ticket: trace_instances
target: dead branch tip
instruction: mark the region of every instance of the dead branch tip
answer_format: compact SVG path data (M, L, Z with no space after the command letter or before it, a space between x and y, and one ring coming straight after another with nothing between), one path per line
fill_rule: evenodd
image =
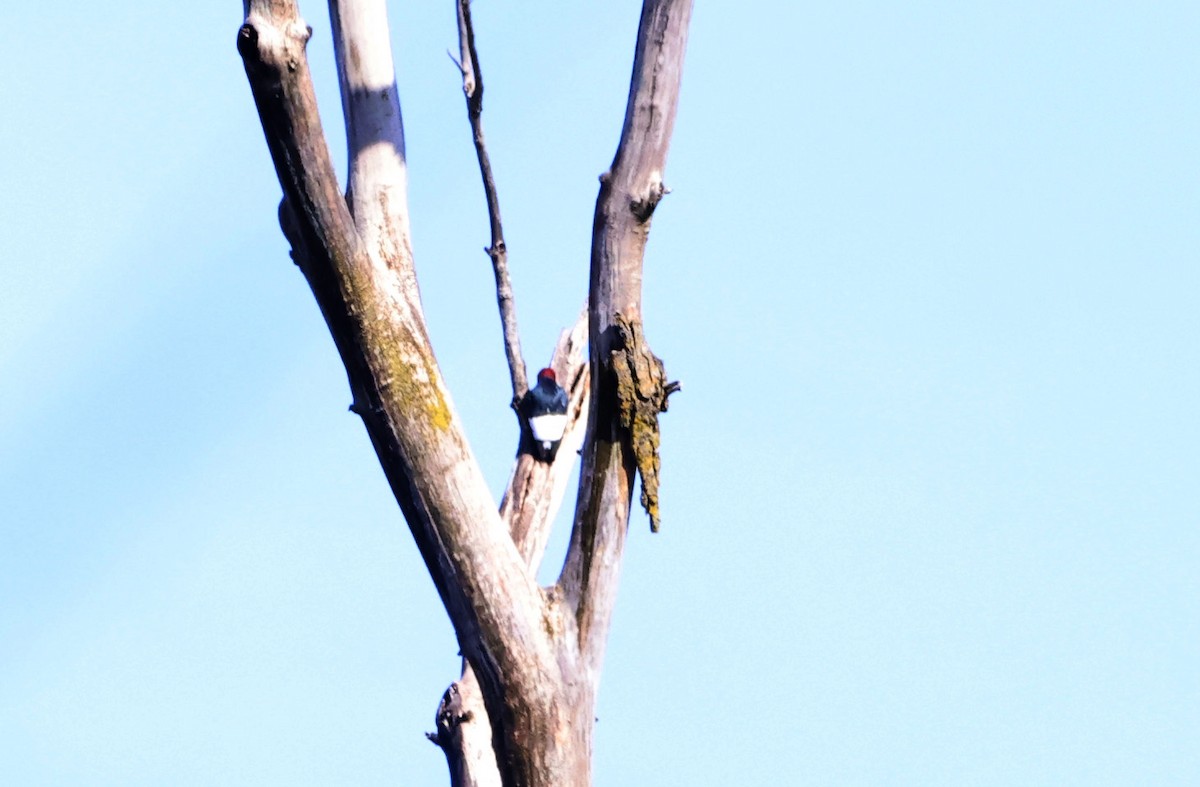
M521 350L512 286L507 264L507 249L504 240L499 200L482 126L482 100L484 84L475 43L475 38L468 0L457 0L460 56L456 62L462 74L464 95L488 211L490 228L490 243L485 249L492 263L506 356L509 368L514 402L519 400L528 390L526 371Z

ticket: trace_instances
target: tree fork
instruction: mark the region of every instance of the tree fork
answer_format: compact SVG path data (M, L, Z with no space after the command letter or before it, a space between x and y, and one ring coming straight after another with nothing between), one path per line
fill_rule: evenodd
M549 469L522 455L499 513L466 440L430 345L419 298L409 238L404 140L384 0L329 0L351 165L345 197L339 188L319 118L304 49L311 34L293 0L245 0L238 45L282 190L280 223L328 325L347 372L354 403L449 616L470 669L444 706L436 739L449 756L464 732L487 727L495 759L464 759L456 785L504 784L508 787L585 787L589 782L596 691L630 511L632 479L641 467L644 500L654 499L657 457L657 421L674 384L664 383L661 366L641 341L641 266L651 213L663 193L662 176L675 113L691 0L644 0L624 125L610 174L603 179L595 211L588 313L575 330L590 333L587 366L568 364L573 423L587 421L578 501L568 555L555 587L537 588L534 570L571 464L568 450ZM515 397L525 387L498 208L479 123L481 84L472 33L462 43L464 87L492 221L491 255ZM457 0L461 31L470 29L465 0ZM469 697L477 677L482 709ZM612 353L626 350L623 376ZM615 412L629 416L614 428ZM632 403L644 389L646 405Z

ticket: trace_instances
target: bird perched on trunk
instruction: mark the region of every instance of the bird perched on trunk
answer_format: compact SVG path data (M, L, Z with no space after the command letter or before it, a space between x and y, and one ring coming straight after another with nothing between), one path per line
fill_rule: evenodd
M532 454L541 461L549 462L553 460L564 433L567 419L568 397L563 388L557 383L555 372L549 368L544 368L538 373L537 384L523 397L519 406L520 412L528 425L532 441Z

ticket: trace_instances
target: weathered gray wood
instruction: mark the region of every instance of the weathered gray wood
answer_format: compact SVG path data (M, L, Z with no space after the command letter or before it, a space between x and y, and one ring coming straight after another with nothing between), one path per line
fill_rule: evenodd
M311 32L293 0L247 0L238 45L284 195L279 218L346 367L355 411L361 416L391 487L454 626L468 668L439 713L437 740L446 750L455 784L543 787L589 785L595 698L626 533L635 468L641 468L646 507L656 522L657 418L671 389L641 332L641 265L651 215L664 190L661 180L675 113L691 0L644 0L624 128L612 168L603 178L595 213L588 315L557 354L556 366L571 389L573 426L552 467L520 455L499 513L469 447L433 354L421 309L409 238L404 140L383 0L333 0L331 7L350 158L348 193L341 195L319 118L304 49ZM556 586L543 591L534 580L550 523L567 482L585 411L587 422L580 487L569 554ZM464 84L493 226L492 261L505 261L497 202L478 120L481 85L472 33L462 40ZM515 397L524 387L515 320L505 315L513 300L498 263L495 274ZM584 321L591 342L586 368L580 358ZM457 0L461 30L471 30L465 0Z
M558 665L545 627L545 600L499 519L496 506L464 436L430 347L409 257L366 245L340 193L321 127L305 53L310 32L293 2L252 0L237 38L259 114L301 248L297 255L347 369L356 412L361 415L390 484L458 634L463 651L492 698L508 697L512 685L534 684Z
M588 433L585 439L575 521L567 557L559 582L559 590L574 610L582 659L590 671L599 673L616 594L620 564L625 542L637 456L630 431L621 424L622 393L613 364L614 355L627 352L648 353L648 346L628 347L620 325L641 325L642 263L653 211L666 191L663 176L676 111L692 0L645 0L639 27L631 85L620 142L610 170L603 175L594 215L589 306L590 367L592 392ZM672 387L660 379L660 389L643 392L664 405Z
M398 270L409 272L413 270L409 222L404 134L388 25L386 0L331 0L329 6L347 138L348 162L347 201L365 248L385 261L393 262ZM411 277L405 284L411 291L416 289L415 278Z
M547 465L526 453L518 455L499 511L531 572L537 573L554 519L560 506L583 440L590 396L587 357L587 312L585 308L572 329L563 332L550 364L569 395L571 401L564 437L554 463ZM445 752L453 787L494 787L500 784L492 743L492 730L478 682L469 664L464 664L462 675L445 693L436 713L437 733L430 736Z

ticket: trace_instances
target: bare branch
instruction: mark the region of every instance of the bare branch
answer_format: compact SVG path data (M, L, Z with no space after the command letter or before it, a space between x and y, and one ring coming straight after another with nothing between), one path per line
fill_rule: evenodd
M388 25L386 0L330 0L329 6L343 107L349 157L347 199L359 233L368 252L391 262L408 273L406 286L414 288L407 194L407 177L404 134Z
M588 369L586 361L587 335L587 310L585 306L573 328L563 332L550 363L569 394L570 407L564 436L553 464L539 462L527 453L519 453L500 508L501 519L507 524L514 541L531 572L535 574L543 556L546 544L582 443L590 394ZM494 787L498 782L490 722L473 670L465 663L461 677L447 692L439 706L437 717L439 732L434 736L446 755L453 787ZM448 701L452 703L451 718L461 718L469 714L469 719L444 730Z
M530 568L535 574L541 560L553 521L558 511L583 441L588 403L590 399L589 374L586 362L588 314L585 308L572 328L563 332L550 364L567 393L570 402L567 425L555 461L551 464L538 461L530 453L519 453L509 482L500 506L500 518L508 525L514 541Z
M502 784L540 786L588 783L597 678L617 585L635 472L642 471L644 501L654 517L658 460L658 414L672 389L641 333L641 264L650 218L664 191L662 176L674 115L691 0L644 0L625 126L611 171L603 177L595 213L587 326L590 350L586 370L577 359L582 353L581 326L559 346L555 364L571 392L573 426L550 467L521 455L499 515L463 432L429 342L410 252L403 133L382 0L331 0L350 154L349 192L342 198L322 132L304 48L311 33L292 0L248 0L238 44L283 192L280 220L346 366L355 412L360 415L452 622L469 667L459 688L479 688L486 707L460 693L444 704L436 740L449 755L459 738L488 728ZM491 218L493 262L515 402L527 391L495 187L481 129L482 88L467 2L458 0L464 89ZM588 413L580 491L568 557L556 586L544 592L533 578L569 472L584 410Z
M282 212L291 235L301 238L300 262L347 369L355 411L361 414L386 476L455 627L459 642L489 696L500 702L511 684L536 683L542 673L558 669L544 621L547 603L502 524L482 474L468 446L430 346L408 255L393 256L365 243L339 191L321 127L304 49L310 32L290 0L249 0L238 44L287 204Z
M426 733L427 737L442 749L447 759L452 787L501 787L501 778L492 744L492 731L487 717L479 684L469 667L464 667L463 677L447 689L440 701L436 715L437 732Z
M633 392L619 374L618 362L630 353L654 358L640 335L642 264L651 217L665 190L662 180L676 111L692 0L644 0L624 125L612 167L602 178L594 216L589 307L590 366L592 395L574 525L568 556L559 580L559 590L575 612L582 658L598 672L612 612L629 517L635 469L655 467L657 460L656 419L653 439L634 441L632 430L622 419L622 410L629 410L631 394L665 404L667 381L660 374L637 380ZM630 326L638 326L636 342L630 338ZM653 463L645 450L651 446Z
M476 49L470 11L470 0L456 0L459 33L460 59L456 62L462 74L464 94L489 214L491 238L490 245L485 249L492 262L506 354L510 372L513 396L511 405L515 410L528 388L527 375L521 349L512 287L507 265L507 251L504 239L498 196L484 137L481 118L484 86Z

